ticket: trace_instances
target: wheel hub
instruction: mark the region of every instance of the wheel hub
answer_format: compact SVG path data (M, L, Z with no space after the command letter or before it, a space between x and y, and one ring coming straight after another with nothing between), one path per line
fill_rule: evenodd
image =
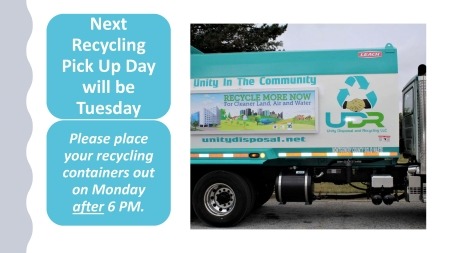
M224 216L229 214L233 209L235 205L235 195L233 189L229 186L225 184L221 183L217 183L212 185L206 190L204 198L204 202L207 209L211 214L218 216Z
M229 202L231 201L231 195L227 192L223 191L225 192L220 192L220 193L216 195L217 202L221 205L225 205Z

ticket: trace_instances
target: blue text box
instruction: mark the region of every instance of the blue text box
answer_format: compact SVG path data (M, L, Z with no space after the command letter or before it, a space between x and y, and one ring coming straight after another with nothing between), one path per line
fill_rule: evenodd
M155 121L61 121L56 123L49 129L47 137L47 212L52 221L61 225L157 225L163 223L169 215L170 211L170 134L168 130L162 123Z
M162 16L151 14L121 15L117 14L62 14L53 18L48 25L47 33L47 104L50 111L56 117L66 119L145 119L162 117L169 109L170 105L170 28L168 23Z

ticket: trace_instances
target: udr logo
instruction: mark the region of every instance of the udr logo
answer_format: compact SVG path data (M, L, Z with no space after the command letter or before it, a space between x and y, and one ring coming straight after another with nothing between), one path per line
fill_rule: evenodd
M345 82L347 87L339 90L337 97L337 102L340 108L352 111L350 112L341 112L340 123L335 123L331 122L331 112L326 112L326 125L333 128L339 128L343 127L347 124L347 128L359 128L363 127L367 124L374 124L378 127L384 127L382 123L384 116L381 112L360 112L364 109L373 109L377 103L378 99L374 91L368 91L369 83L364 76L349 76ZM349 101L346 100L350 96L349 87L354 87L354 85L358 85L359 89L367 91L365 94L365 98L355 98Z

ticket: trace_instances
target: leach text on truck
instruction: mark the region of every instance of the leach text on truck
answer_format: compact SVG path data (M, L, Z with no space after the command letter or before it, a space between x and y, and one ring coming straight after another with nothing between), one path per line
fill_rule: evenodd
M225 227L236 225L253 210L268 201L274 193L279 203L302 202L308 205L321 197L314 194L314 184L324 182L353 185L356 181L365 185L364 193L345 197L370 198L375 205L384 204L389 205L398 201L426 201L426 76L425 65L419 65L418 73L404 88L402 94L402 118L399 132L398 79L397 49L389 43L384 48L341 50L229 53L204 54L194 48L191 49L191 160L191 201L192 209L200 220L212 226Z

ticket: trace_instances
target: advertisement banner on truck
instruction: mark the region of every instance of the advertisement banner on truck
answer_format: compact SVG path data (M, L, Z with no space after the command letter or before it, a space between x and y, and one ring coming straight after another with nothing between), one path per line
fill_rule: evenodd
M230 133L238 131L265 133L272 133L289 131L294 132L316 132L318 128L317 119L317 92L314 88L313 90L250 92L202 93L191 94L191 133L197 133L207 134L216 133Z
M237 142L241 148L260 147L263 142L265 148L301 148L305 150L319 148L331 153L342 148L346 150L358 150L362 149L366 152L397 152L399 131L397 107L398 101L396 86L397 74L364 74L326 75L311 75L303 83L288 82L289 78L285 79L272 76L239 78L240 77L212 78L208 81L197 79L191 79L191 113L190 117L191 147L196 148L234 148ZM278 80L276 84L267 85L267 80ZM293 138L300 141L287 141Z

